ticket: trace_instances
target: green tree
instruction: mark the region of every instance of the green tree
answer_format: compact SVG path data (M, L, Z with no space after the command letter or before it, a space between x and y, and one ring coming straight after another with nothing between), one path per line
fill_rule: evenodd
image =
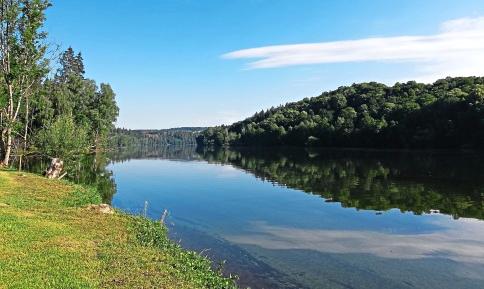
M87 129L85 127L76 125L74 119L68 115L62 115L41 131L36 135L37 143L41 152L52 158L59 158L67 160L71 159L77 156L88 152L89 146Z
M100 142L104 142L112 129L114 129L114 122L116 121L119 111L116 103L115 96L114 92L109 84L101 84L100 89L96 94L94 99L91 104L90 120L92 125L92 130L94 142L97 146Z
M10 0L1 2L0 11L0 49L1 99L2 141L3 165L9 165L14 136L20 134L24 128L25 143L27 136L27 126L29 121L30 101L30 96L34 94L38 84L46 73L46 62L44 58L46 47L44 41L46 34L41 29L45 20L45 10L51 5L45 0ZM23 110L25 114L22 125L20 116Z
M66 51L61 54L60 61L61 67L56 74L56 78L58 82L66 82L69 76L75 76L84 77L85 70L82 56L80 52L76 54L71 46Z

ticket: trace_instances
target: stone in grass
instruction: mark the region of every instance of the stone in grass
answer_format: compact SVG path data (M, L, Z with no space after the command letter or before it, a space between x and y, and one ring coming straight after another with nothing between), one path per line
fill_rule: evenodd
M91 204L92 205L87 206L87 209L93 211L95 211L99 213L106 214L113 214L114 212L114 210L110 205L106 204L95 205Z

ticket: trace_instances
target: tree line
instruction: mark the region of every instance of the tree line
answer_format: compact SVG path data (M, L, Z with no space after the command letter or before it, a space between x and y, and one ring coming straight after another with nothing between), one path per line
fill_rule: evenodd
M99 84L85 76L85 69L82 55L71 48L57 55L47 43L47 33L43 30L46 18L45 11L52 5L46 0L1 0L0 13L0 123L1 135L0 150L3 166L10 166L13 157L21 159L26 155L39 154L51 157L68 158L103 147L118 115L118 109L115 98L115 93L109 84Z
M411 148L484 148L484 77L451 77L439 80L432 84L423 84L412 81L405 83L397 83L391 87L375 82L363 83L340 87L335 90L323 93L319 96L258 112L251 117L228 126L220 126L207 129L196 139L200 146L245 146L284 145L340 147Z
M206 129L202 127L183 127L178 128L155 130L134 130L119 128L113 130L109 140L110 147L118 149L135 148L148 150L159 149L169 146L192 146L196 145L196 138L201 131Z

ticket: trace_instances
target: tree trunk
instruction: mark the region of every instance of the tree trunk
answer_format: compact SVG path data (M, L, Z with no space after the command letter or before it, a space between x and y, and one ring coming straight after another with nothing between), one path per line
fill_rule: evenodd
M53 158L49 167L45 172L45 176L50 179L56 179L60 177L63 170L63 165L64 165L63 161L58 158Z
M13 100L14 94L13 85L8 83L8 90L9 100L6 117L7 117L6 141L4 144L5 146L4 151L5 149L5 154L2 163L3 166L9 166L13 139L12 138L12 124L15 122L19 107L18 105L17 110L14 109L14 98ZM20 106L20 97L18 103ZM10 71L10 69L7 70Z
M20 155L19 158L19 171L23 170L22 169L22 164L23 156L26 154L27 150L28 129L29 127L29 108L30 110L29 103L29 98L27 94L26 98L25 113L25 123L23 141L23 150Z
M12 144L12 129L10 128L9 127L6 131L6 138L5 149L5 153L4 158L2 162L2 165L7 166L9 166L11 152Z

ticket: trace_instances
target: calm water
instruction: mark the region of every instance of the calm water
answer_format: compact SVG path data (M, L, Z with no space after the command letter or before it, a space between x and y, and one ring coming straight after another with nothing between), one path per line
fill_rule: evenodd
M253 288L484 288L484 174L484 157L478 154L420 153L288 149L280 150L227 150L198 152L189 148L164 151L127 153L116 156L107 171L112 171L117 190L112 200L114 206L135 213L141 213L147 200L149 216L157 220L166 208L170 213L170 230L172 237L188 248L202 251L217 261L226 260L225 271L239 274L241 285Z
M217 261L226 260L225 271L240 275L240 285L255 288L484 288L484 158L481 154L463 153L458 154L422 152L418 153L288 149L197 151L189 148L164 151L127 153L115 156L105 172L110 177L110 170L117 188L111 202L114 206L133 213L141 213L147 200L149 216L158 220L164 209L170 210L170 232L183 246L203 252Z

